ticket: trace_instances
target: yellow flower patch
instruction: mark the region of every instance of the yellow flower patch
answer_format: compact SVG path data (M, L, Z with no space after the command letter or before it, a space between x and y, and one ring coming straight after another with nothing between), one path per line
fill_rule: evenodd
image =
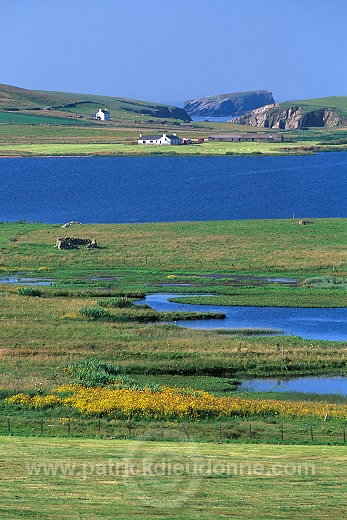
M347 419L347 405L330 404L315 402L299 402L252 399L245 399L241 397L217 397L204 391L199 391L166 387L162 387L158 392L148 388L140 389L116 389L109 387L86 388L81 386L66 385L57 389L56 394L42 396L30 396L23 394L18 394L7 399L9 403L38 408L47 408L59 405L69 406L78 410L84 414L92 416L115 416L119 414L129 417L134 416L160 418L168 417L175 418L187 418L241 416L246 417L255 415L262 416L275 416L310 417L314 416L322 418L326 416ZM57 394L68 394L63 397Z

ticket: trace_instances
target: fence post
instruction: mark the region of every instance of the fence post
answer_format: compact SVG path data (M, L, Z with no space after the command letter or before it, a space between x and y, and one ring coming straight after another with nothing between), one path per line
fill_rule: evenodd
M281 427L281 440L284 441L284 427L282 422Z
M162 423L161 433L161 437L163 440L164 436L164 420Z
M100 436L101 430L101 421L99 418L98 425L98 433Z
M219 442L221 445L222 441L222 424L223 423L219 422Z
M69 435L71 431L71 421L69 417L68 419L67 425L68 431Z
M252 422L250 422L249 425L249 437L252 438Z
M346 443L346 431L344 426L343 429L343 442Z
M182 420L182 426L185 433L188 439L189 441L190 439L190 438L187 430L184 423L183 422Z
M128 424L127 422L128 436L132 435L131 434L132 426L131 424L131 421L129 420Z
M40 427L40 433L43 434L43 418L41 418Z
M310 426L310 433L312 443L314 441L313 432L313 428L311 424Z
M11 421L9 416L7 419L8 434L9 433L11 433Z

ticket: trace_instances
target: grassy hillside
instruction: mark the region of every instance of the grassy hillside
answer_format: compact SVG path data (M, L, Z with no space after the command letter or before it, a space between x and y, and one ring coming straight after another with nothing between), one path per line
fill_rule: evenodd
M65 103L69 103L69 99L64 99L62 96L56 97L53 93L29 90L8 85L0 84L0 110L13 110L34 109L43 108L49 106L55 107Z
M73 93L28 90L7 85L0 84L0 111L19 110L41 110L48 107L52 110L66 111L88 116L96 112L100 108L106 107L110 112L112 117L129 119L138 116L143 116L184 119L190 120L188 114L182 109L162 104L115 97Z

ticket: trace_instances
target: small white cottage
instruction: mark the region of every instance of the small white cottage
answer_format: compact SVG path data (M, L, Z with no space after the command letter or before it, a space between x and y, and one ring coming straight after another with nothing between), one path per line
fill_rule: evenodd
M109 111L105 108L106 109L99 109L99 111L95 114L95 118L99 120L105 121L109 121L110 119L110 115Z
M138 140L138 144L149 145L180 145L182 144L182 140L174 133L171 135L164 134L160 135L151 135L143 136L141 133Z

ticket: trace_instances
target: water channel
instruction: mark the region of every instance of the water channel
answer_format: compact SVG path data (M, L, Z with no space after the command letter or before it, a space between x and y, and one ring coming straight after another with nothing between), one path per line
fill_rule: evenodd
M286 335L300 336L305 339L339 341L347 341L347 308L306 308L272 307L228 306L223 306L183 304L167 301L172 298L191 296L202 296L197 294L158 293L148 295L141 303L145 303L155 310L162 311L211 312L223 312L227 318L223 320L210 319L212 320L176 321L177 326L195 329L237 329L248 328L281 330Z

